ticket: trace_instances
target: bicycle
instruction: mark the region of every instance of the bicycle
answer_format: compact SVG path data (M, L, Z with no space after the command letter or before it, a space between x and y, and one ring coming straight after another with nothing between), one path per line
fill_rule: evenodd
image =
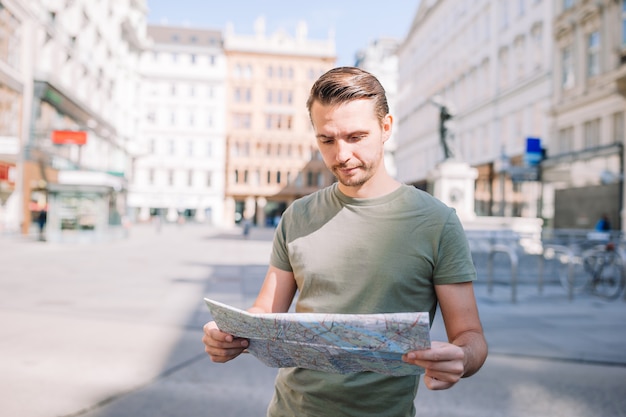
M593 295L610 300L617 299L626 285L625 259L619 248L614 242L609 241L601 244L596 243L590 248L586 249L582 253L567 257L567 266L559 275L561 283L565 289L575 292L587 291Z

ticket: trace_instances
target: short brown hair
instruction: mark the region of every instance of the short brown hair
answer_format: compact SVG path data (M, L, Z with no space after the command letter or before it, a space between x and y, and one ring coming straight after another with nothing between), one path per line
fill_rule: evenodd
M367 71L354 67L338 67L328 71L317 80L312 87L306 104L310 115L312 104L316 101L323 105L336 105L359 99L370 99L375 101L375 111L380 124L389 112L389 108L385 91L377 78Z

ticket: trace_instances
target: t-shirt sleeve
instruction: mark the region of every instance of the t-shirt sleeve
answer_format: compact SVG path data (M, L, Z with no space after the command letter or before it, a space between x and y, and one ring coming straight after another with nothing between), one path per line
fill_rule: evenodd
M436 264L433 276L433 281L435 285L442 284L449 284L473 281L476 280L476 270L473 262L469 245L466 234L455 211L451 210L449 215L444 224L440 238L437 254Z
M276 229L274 236L272 250L270 258L270 264L279 269L285 271L293 271L289 258L286 234L286 228L285 224L289 221L288 218L291 210L288 209L283 215Z

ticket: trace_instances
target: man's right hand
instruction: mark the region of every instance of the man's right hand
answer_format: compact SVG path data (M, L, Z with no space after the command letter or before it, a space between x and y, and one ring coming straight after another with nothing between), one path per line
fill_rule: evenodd
M242 353L249 346L249 340L244 338L237 338L232 335L220 331L215 322L211 321L203 326L204 334L202 340L205 346L205 350L213 362L223 363L233 359Z

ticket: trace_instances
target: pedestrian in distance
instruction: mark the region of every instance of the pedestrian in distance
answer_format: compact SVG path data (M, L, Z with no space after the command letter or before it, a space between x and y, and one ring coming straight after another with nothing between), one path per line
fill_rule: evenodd
M270 263L261 289L249 313L288 312L297 292L295 312L360 314L429 311L431 323L439 304L449 341L432 341L430 349L407 352L402 361L424 368L423 381L427 388L440 391L454 386L461 378L473 375L481 368L488 354L473 289L476 276L466 236L455 211L420 189L397 182L384 167L384 144L391 136L393 124L384 89L374 75L357 68L340 66L325 73L313 84L307 105L319 149L325 164L339 180L333 185L295 201L285 211L275 232ZM415 416L414 402L420 378L416 376L391 376L369 372L346 374L334 374L299 368L281 368L276 379L274 396L268 407L267 416ZM234 359L248 346L249 341L220 331L214 321L204 325L203 344L212 361L222 363Z
M596 231L607 232L611 230L611 226L610 221L607 214L602 214L601 218L596 222L595 229Z
M244 219L243 224L243 235L245 239L248 239L250 234L251 225L251 221L248 219Z
M36 220L38 227L38 240L41 241L45 241L45 229L47 221L47 207L43 207L39 212L37 216Z

